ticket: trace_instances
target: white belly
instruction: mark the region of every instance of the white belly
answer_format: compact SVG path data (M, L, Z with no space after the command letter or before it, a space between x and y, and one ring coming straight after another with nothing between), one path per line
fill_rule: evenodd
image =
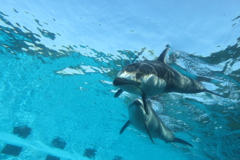
M141 80L141 84L140 88L142 88L142 89L146 95L151 96L157 95L163 93L164 90L166 86L166 84L165 80L162 79L157 77L158 76L151 74L153 75L148 75L143 77Z
M148 96L152 96L157 95L163 93L164 90L166 86L166 81L160 78L153 74L147 75L144 76L138 79L136 77L136 73L128 73L126 71L117 76L120 78L124 78L133 81L134 81L139 83L138 87L137 85L125 84L127 85L120 85L119 87L123 90L130 93L138 95L142 95L142 91L143 92Z

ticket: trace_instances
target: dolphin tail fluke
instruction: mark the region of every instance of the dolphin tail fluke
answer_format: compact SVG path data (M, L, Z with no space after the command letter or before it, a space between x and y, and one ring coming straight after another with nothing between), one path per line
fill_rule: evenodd
M115 93L114 98L115 98L119 97L123 91L124 90L120 89Z
M225 97L224 96L214 92L206 89L205 92L207 92L224 98L227 98Z
M128 120L121 129L120 132L120 134L122 134L126 128L130 125L130 121Z
M188 145L192 147L194 147L192 145L184 140L177 138L173 138L175 139L171 142L174 142Z

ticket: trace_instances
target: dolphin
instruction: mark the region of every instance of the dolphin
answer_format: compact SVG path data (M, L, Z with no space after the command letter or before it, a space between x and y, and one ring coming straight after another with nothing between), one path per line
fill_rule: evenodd
M120 88L116 93L114 97L118 97L123 91L126 91L133 94L140 95L142 98L145 110L146 112L146 98L164 93L172 92L185 93L193 93L206 92L223 97L221 95L213 92L203 87L201 83L193 79L189 78L175 70L166 63L166 56L170 47L168 44L160 55L157 60L150 60L133 63L122 69L114 80L113 85Z
M129 119L125 124L120 131L121 135L127 127L131 124L137 129L142 132L149 135L150 139L154 144L153 138L158 138L166 142L166 143L173 142L179 143L187 145L192 146L191 144L181 139L175 137L174 135L167 127L157 115L156 112L152 109L150 101L147 101L148 116L146 113L143 106L143 102L141 99L137 99L132 102L128 108L129 115Z

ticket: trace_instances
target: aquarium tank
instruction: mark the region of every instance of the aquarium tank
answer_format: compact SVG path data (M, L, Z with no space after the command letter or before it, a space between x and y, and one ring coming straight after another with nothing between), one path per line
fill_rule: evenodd
M240 0L185 1L171 0L150 0L146 1L128 0L117 1L103 0L50 0L1 0L0 9L0 160L82 160L86 159L105 160L233 160L240 160L240 16ZM161 139L153 138L154 144L147 134L130 124L121 135L120 130L129 119L128 106L139 96L128 92L119 92L119 88L113 85L113 80L118 76L118 72L130 64L146 61L150 62L157 59L168 43L170 49L166 56L167 65L187 77L199 82L204 87L220 96L205 92L195 93L182 93L170 92L147 97L153 111L157 115L158 121L165 125L175 136L188 142L192 146L172 142L166 143Z

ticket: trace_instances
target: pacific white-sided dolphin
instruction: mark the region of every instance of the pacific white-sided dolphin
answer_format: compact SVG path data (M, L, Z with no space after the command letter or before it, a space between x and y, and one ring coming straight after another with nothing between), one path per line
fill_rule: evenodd
M220 96L222 96L209 90L204 87L197 81L193 79L187 77L183 75L171 67L166 63L166 56L169 49L169 44L165 50L161 53L157 60L143 61L133 63L124 68L118 73L117 78L114 78L113 85L121 88L116 92L115 97L117 97L124 91L135 94L141 96L144 104L144 108L146 109L146 98L168 92L188 93L192 93L207 92Z
M157 115L155 111L152 109L150 101L147 101L147 105L148 115L146 113L144 109L142 100L141 99L137 99L132 102L132 103L128 108L129 115L129 119L125 124L120 131L121 135L125 129L131 124L137 129L142 132L149 135L150 139L154 144L153 138L158 138L166 142L166 143L173 142L185 144L191 146L193 146L191 144L181 139L175 137L174 135L167 127Z

